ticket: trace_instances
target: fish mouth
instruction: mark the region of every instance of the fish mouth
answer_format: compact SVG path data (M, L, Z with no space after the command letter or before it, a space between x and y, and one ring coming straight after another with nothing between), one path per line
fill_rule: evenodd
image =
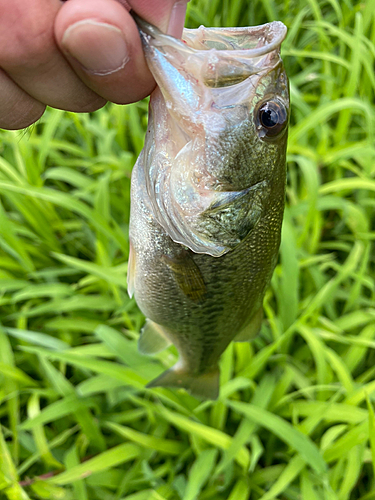
M284 24L278 20L267 24L251 27L219 28L213 28L201 26L196 29L184 29L182 39L191 48L197 50L209 50L214 49L218 51L230 51L233 56L237 55L251 58L265 55L279 47L286 36L287 30Z
M183 41L192 49L200 52L202 61L202 68L203 82L207 87L216 88L226 87L235 85L243 81L260 70L264 71L266 67L273 68L278 60L278 50L286 35L286 26L282 23L277 21L254 27L224 28L206 28L202 26L197 29L185 29L183 33Z
M196 29L192 29L184 28L182 37L182 41L170 35L163 33L155 26L144 20L133 11L130 12L135 21L140 31L156 40L161 37L163 42L173 46L176 42L179 48L189 49L201 51L214 49L220 51L231 51L234 56L237 50L242 56L255 57L264 55L274 50L281 45L286 36L287 30L286 26L280 21L275 21L258 26L225 28L207 27L201 26Z
M280 21L275 21L258 26L250 27L220 28L208 28L201 26L196 29L183 29L182 40L164 34L156 27L147 22L132 12L133 17L138 27L147 56L147 48L151 45L156 49L164 53L168 60L172 60L179 53L185 60L185 71L194 75L208 87L216 88L234 85L261 71L273 68L279 60L279 48L286 36L287 30L286 26Z

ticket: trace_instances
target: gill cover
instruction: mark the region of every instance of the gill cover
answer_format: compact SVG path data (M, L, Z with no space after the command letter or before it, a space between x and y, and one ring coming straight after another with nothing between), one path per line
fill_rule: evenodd
M242 145L236 138L248 124L251 107L260 80L280 64L279 48L286 34L286 27L280 22L273 22L259 27L241 28L201 28L194 30L185 29L182 41L161 33L157 28L134 16L139 28L148 65L158 85L151 97L149 125L143 155L143 164L149 201L156 219L173 241L182 244L196 253L205 253L216 257L224 254L238 245L258 221L269 193L267 182L262 179L247 183L245 178L242 185L231 181L231 148L237 148L239 156ZM229 142L226 137L234 137Z

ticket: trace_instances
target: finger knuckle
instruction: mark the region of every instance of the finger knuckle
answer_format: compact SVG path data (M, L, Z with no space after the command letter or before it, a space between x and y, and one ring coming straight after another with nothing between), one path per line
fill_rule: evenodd
M0 14L4 14L1 19L0 40L0 63L5 67L29 66L34 67L44 60L48 55L48 48L54 45L53 30L53 18L49 15L44 15L39 11L33 13L33 1L28 6L23 2L25 8L21 9L19 3L15 1L13 7L8 9L2 8Z

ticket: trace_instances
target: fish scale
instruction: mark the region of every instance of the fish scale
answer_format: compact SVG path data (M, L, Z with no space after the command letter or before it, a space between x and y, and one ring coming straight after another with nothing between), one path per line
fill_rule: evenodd
M259 332L262 315L262 301L277 260L284 206L286 173L285 166L289 105L288 83L279 54L280 45L287 31L281 23L276 22L254 28L185 30L183 37L186 43L165 35L152 26L137 18L148 64L159 86L151 96L149 122L145 144L132 173L130 235L131 249L128 274L129 288L147 319L139 341L140 350L151 354L173 342L179 353L179 362L149 384L149 387L167 386L184 388L199 397L215 399L219 392L219 358L232 339L249 340ZM203 50L211 38L227 50ZM278 116L274 123L269 117Z

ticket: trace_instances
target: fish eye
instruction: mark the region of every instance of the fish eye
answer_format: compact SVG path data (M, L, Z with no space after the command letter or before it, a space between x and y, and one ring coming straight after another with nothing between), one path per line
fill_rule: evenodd
M284 129L287 123L288 119L287 111L285 107L281 102L272 100L270 101L264 102L258 107L257 114L257 120L261 131L260 136L266 138L272 138L278 136Z

